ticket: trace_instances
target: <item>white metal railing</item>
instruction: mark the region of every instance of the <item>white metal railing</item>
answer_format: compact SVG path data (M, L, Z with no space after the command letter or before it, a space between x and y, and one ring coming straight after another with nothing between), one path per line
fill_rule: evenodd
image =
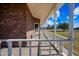
M69 38L56 34L56 39L58 37L59 39L68 39L68 42L67 43L68 43L68 48L67 49L64 47L64 44L65 42L59 42L56 44L57 46L58 46L58 49L59 49L59 55L61 55L61 52L63 55L68 55L68 56L71 56L74 55L73 52L71 52L70 50L73 50L72 48L69 48L72 47L70 46L71 42ZM57 44L59 44L57 45ZM63 52L65 52L63 53ZM59 46L58 45L59 45ZM70 54L71 53L71 54Z
M66 48L64 48L64 44L66 42L70 43L71 41L67 37L61 36L61 35L55 34L56 35L51 38L52 35L51 34L50 32L48 32L46 33L46 31L45 32L43 31L44 35L47 37L48 40L53 38L55 41L52 41L52 43L57 49L59 51L59 54L60 56L63 55L63 52L64 54L69 56L70 55L71 56L71 54L70 53L72 53L73 56L73 52L69 51L70 49L66 49ZM56 39L54 39L55 36L56 36ZM63 40L65 40L63 41ZM57 40L57 41L56 41ZM69 47L70 48L70 47Z
M1 40L0 42L0 57L1 55Z
M43 39L11 39L5 40L0 40L0 43L3 41L9 42L8 43L8 56L12 56L12 42L17 41L19 42L19 56L23 55L22 54L22 52L21 47L22 49L21 44L22 41L26 41L29 42L29 56L33 55L32 54L32 51L31 42L37 41L40 42L38 41L43 42L43 41L46 42L46 41L49 42L50 46L49 47L49 55L51 55L51 42L54 41L60 42L69 41L67 40L52 40L50 37L49 40ZM62 52L61 48L60 50L60 52L61 50L60 55ZM1 54L1 48L0 50L0 56ZM61 45L60 48L62 47ZM1 45L2 44L0 44L0 45ZM40 48L41 48L41 47L40 46Z

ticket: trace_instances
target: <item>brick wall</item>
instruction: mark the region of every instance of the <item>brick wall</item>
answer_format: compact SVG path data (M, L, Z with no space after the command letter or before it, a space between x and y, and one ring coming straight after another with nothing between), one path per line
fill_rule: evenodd
M7 39L23 39L27 38L27 34L32 34L34 27L33 26L34 22L38 22L39 24L39 19L38 21L34 21L38 19L34 18L33 18L26 4L0 4L0 39L4 39L2 38Z

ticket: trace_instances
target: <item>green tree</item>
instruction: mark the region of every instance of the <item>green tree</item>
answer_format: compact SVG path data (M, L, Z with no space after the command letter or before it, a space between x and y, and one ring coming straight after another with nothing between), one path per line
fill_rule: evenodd
M57 28L63 29L64 32L67 28L68 30L68 23L60 23L62 24L58 24Z

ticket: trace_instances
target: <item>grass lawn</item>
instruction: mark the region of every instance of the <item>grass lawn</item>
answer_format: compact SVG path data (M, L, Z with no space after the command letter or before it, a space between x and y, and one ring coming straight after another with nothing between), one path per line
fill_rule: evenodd
M73 52L77 55L79 56L79 31L75 31L74 34L74 47ZM67 37L69 36L69 32L65 31L67 32L57 32L57 34ZM67 43L66 42L64 46L67 48L68 48L69 44Z

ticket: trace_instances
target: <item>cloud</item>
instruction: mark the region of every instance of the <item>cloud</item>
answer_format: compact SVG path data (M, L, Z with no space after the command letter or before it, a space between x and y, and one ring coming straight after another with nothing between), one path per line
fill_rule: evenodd
M72 17L75 19L78 17L76 16Z
M78 17L75 15L74 14L73 19L76 19ZM67 19L69 19L69 16L67 16Z
M74 15L79 15L79 7L76 7L74 10Z
M56 14L57 19L60 15L60 13L59 9L56 13ZM50 17L53 17L54 19L54 14Z
M73 19L76 19L79 14L79 7L76 7L74 10L74 15ZM69 16L67 16L67 19L69 19Z
M47 20L46 22L47 26L49 24L51 26L55 23L49 20Z
M67 16L67 19L69 19L69 16Z
M60 12L59 9L56 13L56 16L59 17L60 16Z
M74 28L79 27L79 23L74 23Z

